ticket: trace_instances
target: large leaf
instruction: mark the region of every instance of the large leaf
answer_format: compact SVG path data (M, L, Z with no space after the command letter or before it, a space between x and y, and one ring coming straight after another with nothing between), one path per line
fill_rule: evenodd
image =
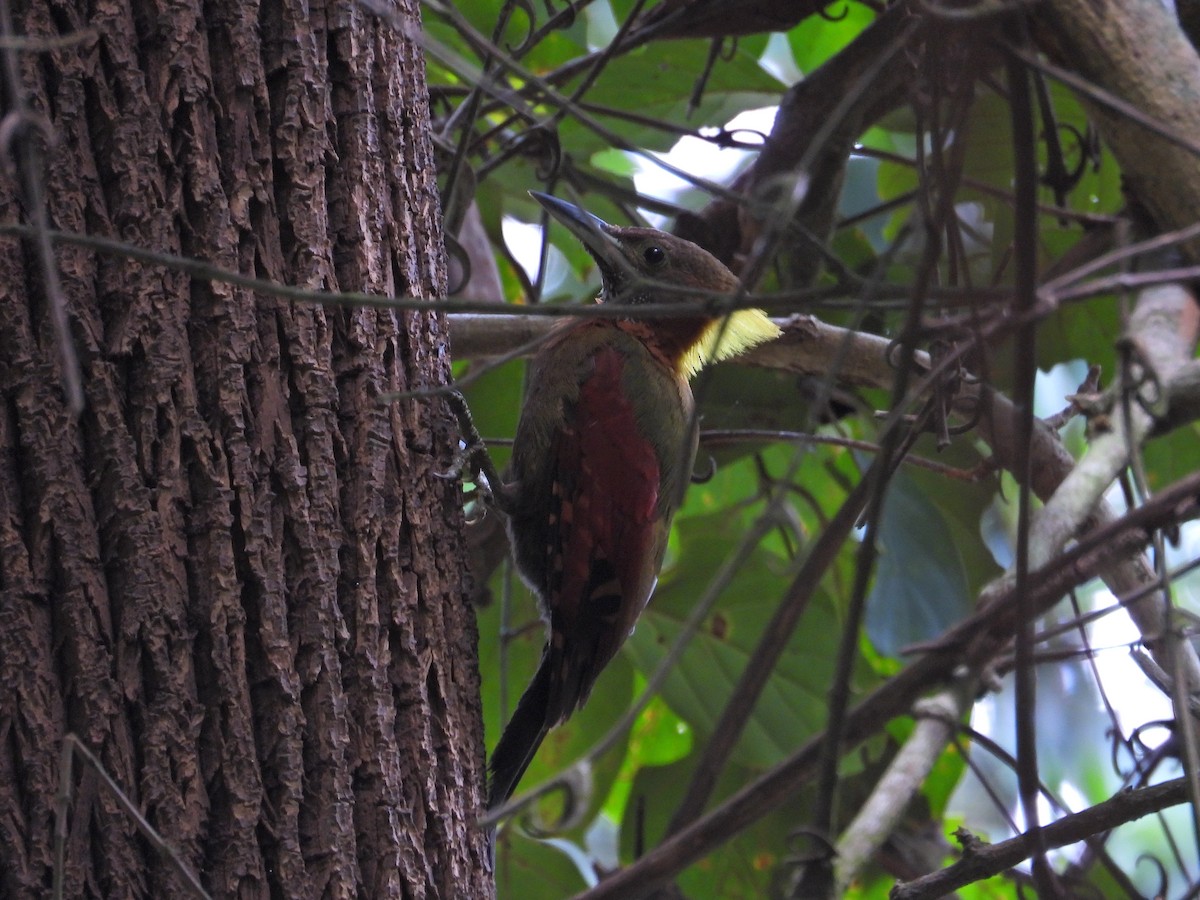
M691 900L728 900L732 898L758 898L774 896L771 887L780 876L779 867L793 845L788 836L803 821L811 805L811 794L803 793L722 845L676 879L682 891ZM691 775L690 762L685 761L668 766L646 768L640 771L633 785L631 802L621 828L623 858L630 859L636 846L654 846L662 839L669 819L680 802ZM735 766L725 774L718 786L718 795L724 795L749 778L750 772Z
M811 16L789 31L787 36L796 66L806 74L810 74L825 62L849 45L876 17L874 12L868 5L851 2L846 2L838 6L831 6L826 14Z
M879 651L894 656L903 646L934 637L970 611L972 599L961 555L943 514L907 476L902 474L893 479L888 491L877 541L879 560L873 586L867 601L866 628L869 637Z
M709 735L789 581L786 560L760 548L736 576L721 601L668 676L661 693L671 707L691 724L701 738ZM837 643L827 638L838 631L837 617L827 594L818 591L807 611L793 647L785 654L760 700L737 747L736 756L743 764L764 767L777 762L824 726L826 697ZM679 524L678 556L670 573L665 576L627 645L629 655L643 673L653 673L676 638L684 622L742 533L740 524L723 510L706 517L689 517Z
M498 439L511 439L515 431L522 399L524 366L515 363L489 369L486 362L481 361L455 374L460 378L467 376L473 377L471 384L464 392L476 428L483 440L496 439L489 446L490 454L498 470L502 471L509 458L510 448L500 443Z
M587 886L576 864L561 850L546 842L518 837L503 832L497 837L496 856L496 893L499 900L557 900L574 895Z
M705 68L711 43L697 40L685 40L639 48L609 65L583 97L585 103L630 111L654 121L673 124L678 129L692 130L703 124L722 125L742 111L776 104L785 86L758 65L765 39L750 38L739 41L730 58L717 60L708 77L700 103L689 115L691 99L700 74ZM598 114L597 118L632 145L650 150L666 151L678 140L679 134L673 130L630 122ZM559 130L562 143L578 160L591 158L592 154L611 146L609 141L578 121L567 119Z

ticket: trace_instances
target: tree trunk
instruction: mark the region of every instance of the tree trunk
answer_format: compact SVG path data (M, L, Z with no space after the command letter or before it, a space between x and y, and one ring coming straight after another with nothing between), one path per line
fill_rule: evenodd
M43 897L51 883L59 749L73 731L215 897L479 897L491 894L487 843L473 823L481 801L483 759L473 612L468 604L458 487L434 476L447 466L457 434L441 400L381 401L384 393L441 385L450 373L441 315L298 303L60 242L54 252L86 402L80 416L70 412L46 272L30 239L2 238L0 255L0 894ZM28 113L8 135L37 142L48 224L302 288L443 297L446 277L420 48L352 3L157 3L152 0L26 0L11 12L16 35L74 42L21 50L17 59ZM186 897L181 879L144 839L93 770L76 766L66 842L65 897ZM0 172L0 222L31 221L29 183ZM415 0L397 0L406 19L416 23Z

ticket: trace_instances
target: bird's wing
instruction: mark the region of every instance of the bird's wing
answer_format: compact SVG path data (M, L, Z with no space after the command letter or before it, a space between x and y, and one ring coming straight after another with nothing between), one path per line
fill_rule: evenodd
M553 574L548 585L551 626L549 653L551 668L547 724L557 724L585 700L599 672L610 661L630 631L653 589L664 526L659 515L660 464L654 447L642 434L623 377L626 359L620 350L607 345L595 351L592 371L583 382L554 449L556 468L552 489L556 522L549 532L558 546L547 546Z

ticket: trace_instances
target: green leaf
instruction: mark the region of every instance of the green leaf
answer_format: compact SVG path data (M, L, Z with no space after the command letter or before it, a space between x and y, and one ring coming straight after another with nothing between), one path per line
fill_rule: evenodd
M637 172L637 166L625 151L609 148L593 154L590 160L593 166L600 170L621 176L630 178Z
M878 533L879 560L873 586L867 600L866 631L875 647L885 654L894 655L904 646L936 636L970 611L972 600L960 552L942 513L905 474L895 477L889 488Z
M639 717L630 736L622 768L605 803L603 813L613 821L619 821L623 818L631 788L637 773L644 767L668 765L686 757L691 751L694 743L692 731L685 721L675 714L660 696L655 696ZM636 679L636 695L644 692L645 679L639 675Z
M1062 305L1043 322L1038 332L1037 361L1039 369L1048 370L1055 364L1080 358L1088 364L1101 364L1105 383L1110 382L1115 368L1115 344L1122 331L1118 301L1115 297L1105 296L1088 303L1072 303Z
M839 6L827 7L827 16L811 15L787 33L796 66L804 73L810 74L832 57L843 50L876 18L875 14L868 6L855 2L845 2Z
M799 822L803 822L811 802L811 793L802 793L731 839L682 873L677 882L683 894L691 900L739 898L759 898L773 896L771 885L778 876L778 868L789 849L789 835ZM667 766L646 768L639 772L633 787L631 801L621 827L622 859L632 859L635 846L653 847L662 839L670 817L678 806L691 777L690 760ZM723 796L750 778L750 772L733 765L718 783L718 795Z
M464 392L476 429L485 441L512 437L516 429L523 392L524 365L518 364L509 364L485 371ZM502 471L509 458L510 448L499 443L489 443L489 452L498 470ZM474 370L470 367L457 375L461 378ZM472 368L479 368L486 363L474 363Z
M705 68L710 45L709 41L687 40L637 49L609 65L582 99L585 103L630 111L653 122L673 124L675 129L624 121L596 112L597 118L633 145L650 150L667 151L678 141L680 129L690 131L703 124L722 125L742 111L776 104L785 86L761 68L757 59L766 40L747 39L739 41L731 59L719 59L713 67L698 107L689 115L690 100L701 71ZM560 127L560 140L576 159L586 159L599 150L612 149L608 140L577 121L568 118Z
M661 693L671 708L690 723L702 739L710 734L789 581L786 560L759 548L736 576L719 604L669 674ZM827 638L838 631L836 617L828 596L819 590L809 607L795 647L783 656L752 716L734 754L743 764L764 767L777 762L824 725L826 695L837 645ZM678 523L679 552L674 567L660 579L659 587L627 645L628 654L645 675L655 671L719 566L731 552L743 528L725 510L708 516L691 516Z
M561 900L582 891L587 886L574 862L565 853L546 842L525 838L510 827L501 831L497 837L496 852L496 889L499 900Z
M1152 440L1143 448L1144 460L1147 470L1147 482L1151 491L1159 491L1196 470L1196 448L1200 446L1200 424L1193 423L1177 429L1164 436Z

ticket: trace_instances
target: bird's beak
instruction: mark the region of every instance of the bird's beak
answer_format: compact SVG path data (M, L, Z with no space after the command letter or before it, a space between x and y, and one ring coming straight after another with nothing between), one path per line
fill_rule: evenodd
M530 195L546 209L548 213L569 229L595 259L603 272L612 273L627 269L629 265L622 252L619 242L612 233L613 227L597 217L568 202L541 192L529 191Z

